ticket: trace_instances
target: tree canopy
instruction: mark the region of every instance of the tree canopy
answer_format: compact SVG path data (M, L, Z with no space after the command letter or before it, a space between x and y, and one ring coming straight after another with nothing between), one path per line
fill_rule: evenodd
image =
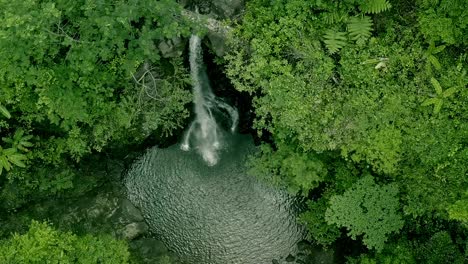
M458 225L466 225L466 191L468 187L468 109L467 42L468 18L464 1L433 0L403 1L357 0L335 1L273 1L253 0L248 2L245 15L233 34L230 53L227 57L227 73L236 89L247 92L253 97L256 116L254 126L261 135L267 135L272 139L252 163L254 174L299 194L314 197L309 203L309 210L300 217L307 225L311 235L319 244L328 244L339 237L332 226L347 227L349 236L362 239L365 245L379 251L383 249L390 234L396 234L400 229L421 238L429 235L415 230L412 221L426 219L449 222L456 219ZM366 174L372 174L376 183L369 179ZM462 230L462 239L466 239L466 229Z
M181 8L176 2L170 0L146 2L121 0L112 2L98 1L44 1L40 0L8 1L1 0L0 5L0 53L2 57L0 64L0 109L3 115L0 121L0 132L3 139L0 148L0 178L7 178L1 195L12 202L10 207L18 206L37 189L45 195L72 188L75 177L74 165L88 154L99 152L118 141L121 145L139 143L154 133L163 138L182 126L189 113L185 105L192 100L186 86L189 82L187 69L183 67L181 55L165 59L158 47L160 42L189 36L193 24L180 14Z
M116 240L109 236L94 236L88 235L81 237L75 235L69 232L61 232L54 229L49 224L33 221L27 233L23 234L14 234L11 238L4 240L0 240L0 262L5 263L38 263L59 263L63 264L70 263L80 263L84 264L99 263L106 263L110 264L115 263L129 263L129 253L125 242Z
M252 174L305 199L307 207L298 218L307 228L309 241L325 246L351 243L361 250L346 259L350 263L464 263L468 257L468 16L465 0L248 0L241 17L235 21L227 21L232 27L227 56L217 59L235 90L248 94L253 102L254 128L262 140L259 153L249 162ZM31 202L51 197L58 199L75 192L82 195L98 185L96 177L84 175L85 160L98 155L108 156L112 149L128 149L148 141L162 143L173 133L176 137L190 115L190 81L184 53L166 54L163 49L167 43L185 45L190 33L204 31L192 20L184 17L181 6L174 0L145 1L131 0L102 1L96 0L28 0L14 1L0 0L0 187L0 220ZM0 262L13 263L97 263L126 263L128 256L124 243L108 237L80 236L56 230L46 223L33 222L28 233L0 241Z

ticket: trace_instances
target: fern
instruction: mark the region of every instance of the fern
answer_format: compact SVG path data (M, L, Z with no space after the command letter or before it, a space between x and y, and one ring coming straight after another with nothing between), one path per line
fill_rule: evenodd
M371 18L367 16L362 16L364 17L356 17L350 18L348 25L348 29L349 35L352 40L355 40L358 45L362 45L371 35L371 32L373 24Z
M363 12L367 13L374 14L380 13L387 10L391 8L391 4L387 1L389 0L361 0L360 8Z
M347 16L348 15L340 10L337 10L333 12L326 12L321 14L321 20L325 22L325 23L329 25L342 22L346 20Z
M332 54L338 51L343 47L346 45L346 40L347 40L345 32L337 32L333 30L329 30L325 33L324 38L325 38L324 42L330 53Z

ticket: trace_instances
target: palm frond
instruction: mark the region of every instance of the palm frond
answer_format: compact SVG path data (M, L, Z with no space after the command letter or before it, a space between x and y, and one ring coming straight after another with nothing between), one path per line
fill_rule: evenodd
M340 49L346 45L346 40L347 40L345 32L338 32L333 30L329 30L325 33L324 38L324 42L326 45L331 54L335 53L340 50Z
M333 24L342 22L346 20L347 16L347 14L341 11L337 11L339 10L332 12L326 12L321 14L321 20L330 25Z
M364 17L354 17L350 19L348 25L348 29L349 35L352 40L355 40L358 45L364 44L367 39L371 36L371 34L373 23L370 17L366 16L362 16Z
M380 13L387 10L391 8L391 4L387 1L389 0L361 0L360 8L363 12L367 13L374 14Z

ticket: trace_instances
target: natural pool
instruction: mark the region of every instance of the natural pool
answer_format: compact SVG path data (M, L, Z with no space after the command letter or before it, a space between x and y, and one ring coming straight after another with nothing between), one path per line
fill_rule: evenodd
M272 263L273 259L280 260L295 252L297 242L303 238L304 231L296 222L295 218L297 201L284 192L269 187L246 174L245 162L248 155L254 151L254 146L250 136L229 135L221 152L220 161L215 166L208 166L195 151L183 152L175 145L166 149L152 148L131 168L126 179L126 184L130 200L141 209L152 231L172 250L189 263L204 264L227 264L232 263L253 264Z

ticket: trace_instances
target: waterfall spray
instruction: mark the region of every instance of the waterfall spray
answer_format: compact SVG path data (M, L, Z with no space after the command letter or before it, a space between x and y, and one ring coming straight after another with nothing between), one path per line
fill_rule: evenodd
M192 144L209 166L215 165L219 159L219 151L222 146L222 131L217 123L213 112L223 110L230 116L231 121L231 125L230 129L232 133L235 131L238 121L238 114L237 110L228 104L222 101L214 95L209 84L206 72L203 65L201 43L201 38L193 34L190 39L190 65L192 84L193 88L195 120L191 124L184 137L181 147L182 150L186 151L190 150Z

